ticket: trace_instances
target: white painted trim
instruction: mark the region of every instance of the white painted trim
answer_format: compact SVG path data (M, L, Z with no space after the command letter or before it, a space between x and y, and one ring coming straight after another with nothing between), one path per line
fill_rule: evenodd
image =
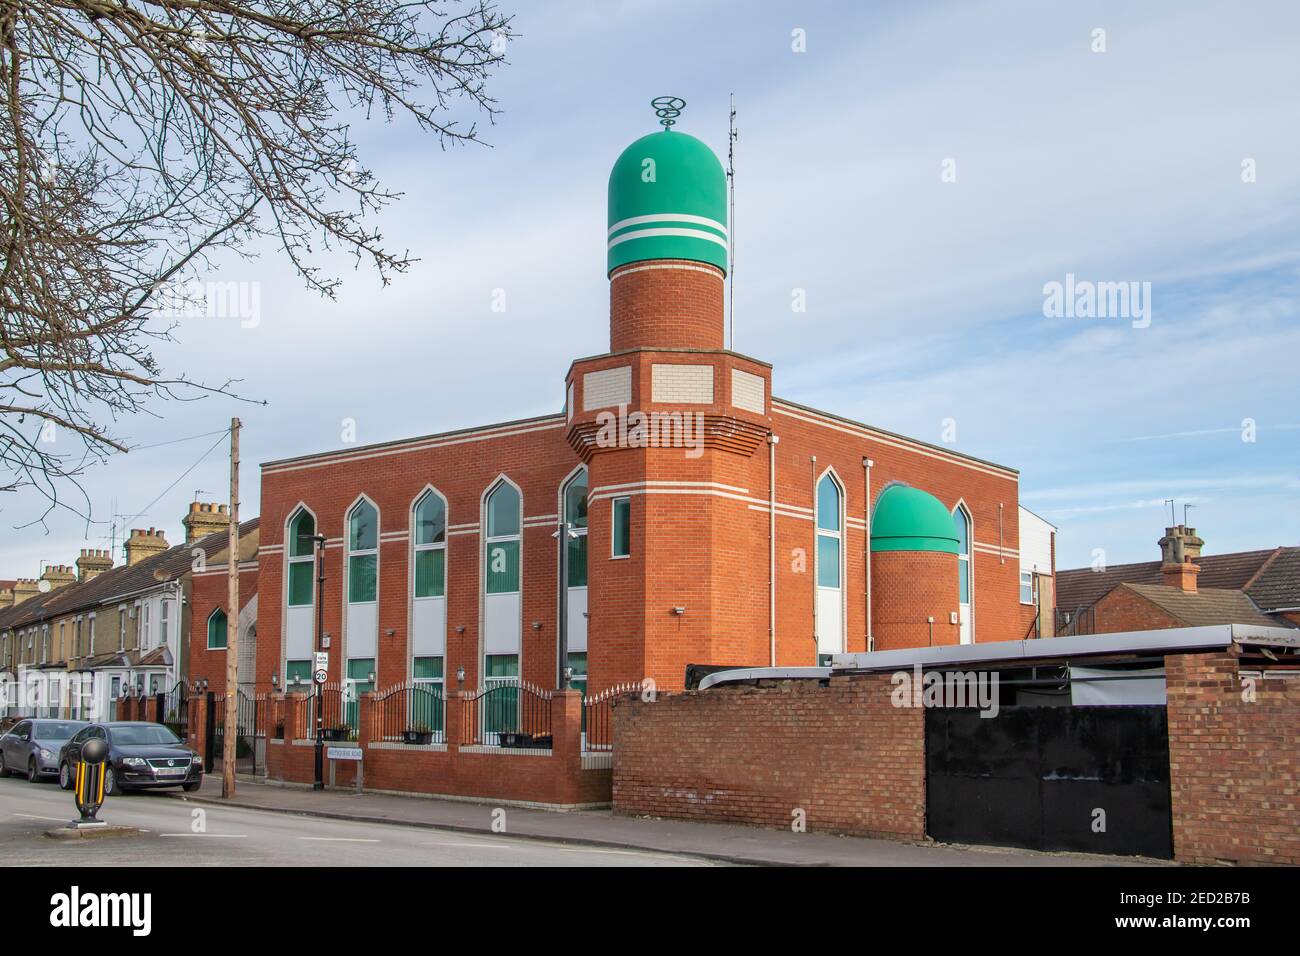
M611 282L623 276L639 272L657 270L670 270L695 271L711 275L722 281L726 281L717 267L708 267L683 263L650 263L646 264L617 267L610 277Z
M518 590L519 598L517 656L519 678L522 682L524 672L523 631L525 580L524 569L523 525L526 505L522 487L508 476L504 471L489 482L480 496L479 525L481 529L477 576L480 582L478 590L477 662L479 686L485 686L486 662L485 658L487 590L486 553L489 540L488 502L493 492L504 483L514 488L519 498L519 575ZM497 540L510 540L517 536L497 536ZM444 681L446 678L446 668L444 663Z
M292 460L283 464L272 463L262 466L262 475L284 473L311 468L321 467L347 461L356 461L402 454L461 444L509 437L566 427L562 415L542 422L531 424L526 427L512 425L500 426L490 426L484 429L456 433L451 436L409 440L392 447L367 449L363 448L348 452L325 453L306 461Z
M970 641L961 641L961 632L960 615L961 611L960 588L960 576L958 583L959 644L973 644L976 640L975 600L976 596L975 564L974 558L977 548L975 536L975 521L972 509L967 505L963 497L958 499L952 510L954 517L959 509L967 518L967 545L970 551L966 558L969 583L970 633ZM959 569L962 556L958 553Z
M995 466L981 464L972 460L939 451L921 443L885 435L867 426L851 426L843 422L810 413L802 409L794 410L774 397L771 401L772 412L856 436L866 438L879 444L902 449L1018 483L1018 475L1013 472L1000 470Z
M448 542L451 532L449 501L444 494L429 482L411 500L408 507L408 584L406 639L406 668L408 681L413 681L414 642L414 609L416 600L437 600L437 598L416 598L415 593L416 553L421 550L442 550L444 554L443 583L444 618L443 623L443 674L446 681L446 662L449 643L449 617L445 612L447 597L447 582L449 578L449 555ZM444 541L440 544L418 545L415 538L415 516L417 507L429 493L435 496L443 503L444 517Z
M622 234L608 241L607 246L607 251L622 243L639 239L658 237L682 237L693 238L718 244L725 249L729 249L727 240L714 234L698 230L679 228L647 228Z
M688 481L649 480L645 481L606 485L589 489L589 499L593 496L604 492L628 489L654 487L696 487L713 488L745 494L749 493L747 488L722 484L714 482Z
M367 493L363 492L356 496L343 513L343 536L339 543L343 548L341 582L341 589L340 654L338 659L340 667L340 684L345 685L350 681L347 675L348 653L348 616L350 581L350 562L351 556L371 554L371 549L363 549L353 552L350 545L350 519L353 512L363 500L374 509L376 524L376 545L373 551L375 558L375 590L376 598L374 602L355 602L361 605L374 603L376 607L374 670L378 675L380 644L379 640L378 607L381 590L381 575L382 571L380 553L382 522L382 511L377 503Z
M729 233L725 224L707 217L683 213L658 213L632 217L621 220L610 226L607 232L607 238L620 229L645 223L669 221L678 222L685 222L708 226L718 229L725 236Z

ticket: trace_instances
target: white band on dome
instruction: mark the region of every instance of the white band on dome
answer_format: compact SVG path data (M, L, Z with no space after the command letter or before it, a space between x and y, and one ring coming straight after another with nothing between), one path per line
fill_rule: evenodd
M729 248L726 240L712 233L696 230L681 228L653 228L637 230L620 235L608 241L607 250L611 249L618 244L632 240L660 236L673 236L694 238L716 243L725 249Z
M608 228L607 236L611 235L618 230L630 226L654 222L683 222L712 227L720 231L724 237L727 233L726 225L710 218L681 213L662 213L628 218L615 223Z

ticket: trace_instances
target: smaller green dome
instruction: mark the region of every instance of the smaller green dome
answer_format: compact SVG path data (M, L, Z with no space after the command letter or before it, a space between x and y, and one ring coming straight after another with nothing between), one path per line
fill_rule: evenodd
M956 528L953 515L939 499L921 490L901 484L887 486L877 500L871 523L871 548L872 552L895 551L930 551L957 554L959 550Z
M607 251L608 272L628 263L656 259L683 259L713 264L726 273L728 261L727 204L726 175L720 161L709 146L687 133L667 129L644 136L629 145L616 160L609 177Z

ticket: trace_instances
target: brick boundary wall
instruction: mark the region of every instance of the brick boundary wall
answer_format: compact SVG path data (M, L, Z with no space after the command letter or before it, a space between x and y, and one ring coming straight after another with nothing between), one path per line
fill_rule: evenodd
M635 697L618 701L613 709L614 743L613 798L615 813L720 821L784 828L792 826L796 808L805 811L808 830L920 841L925 837L924 710L892 707L890 674L833 677L825 687L816 681L779 681L660 697L650 703Z
M1245 701L1236 658L1227 653L1170 655L1166 658L1171 784L1175 859L1181 862L1300 865L1300 678L1256 680L1254 702Z

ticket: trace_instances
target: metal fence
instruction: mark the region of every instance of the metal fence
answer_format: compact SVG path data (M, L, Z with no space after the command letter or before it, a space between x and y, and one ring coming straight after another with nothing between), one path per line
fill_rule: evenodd
M516 679L496 681L472 694L461 698L461 744L523 748L550 748L552 743L551 722L551 705L552 693Z
M582 716L582 751L587 752L608 752L613 750L612 719L612 703L618 697L641 693L643 685L639 682L629 682L611 686L591 696L584 696Z
M374 702L374 739L381 741L400 741L411 744L445 743L445 702L442 684L434 682L412 681L397 685L376 696Z
M325 740L356 740L358 725L357 702L346 693L344 686L338 683L327 683L311 693L298 711L299 725L294 731L295 739L315 739L318 707L323 719L322 724Z
M189 725L189 698L192 691L184 680L179 680L168 692L157 695L157 721L166 725L183 740L188 739Z

